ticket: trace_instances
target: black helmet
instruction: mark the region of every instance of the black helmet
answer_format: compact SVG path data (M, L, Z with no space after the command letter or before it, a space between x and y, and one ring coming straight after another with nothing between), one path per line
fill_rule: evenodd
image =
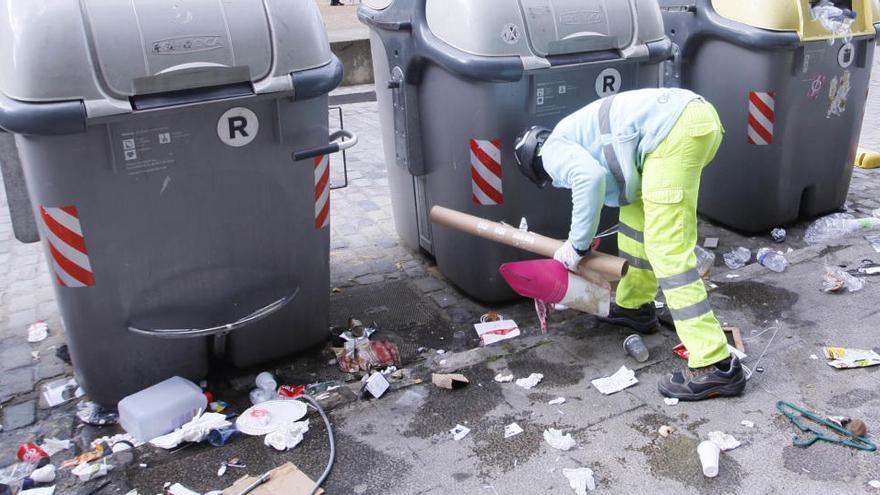
M550 182L550 178L544 168L540 154L541 148L551 132L549 129L538 126L532 126L519 135L516 139L514 153L519 169L523 174L540 188L544 187Z

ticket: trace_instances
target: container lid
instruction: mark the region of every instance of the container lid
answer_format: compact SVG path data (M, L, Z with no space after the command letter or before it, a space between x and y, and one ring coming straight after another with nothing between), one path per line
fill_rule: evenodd
M292 90L291 73L328 65L332 57L323 24L315 2L298 0L237 0L233 2L210 0L83 0L79 2L54 2L50 0L30 0L26 2L7 2L0 12L0 89L7 97L26 102L85 100L87 110L108 105L124 107L129 97L237 83L251 83L257 93Z
M471 54L486 56L511 56L547 58L556 55L567 55L610 50L624 50L635 43L642 44L664 38L659 8L655 0L479 0L426 0L426 20L432 33L447 44ZM640 20L637 34L635 18Z
M712 0L712 6L717 13L723 17L743 24L768 30L796 32L802 40L807 41L828 39L834 36L823 27L819 21L813 20L810 9L817 1L805 0L767 0L759 2L744 2L740 0ZM849 9L857 14L852 26L852 31L854 36L875 34L874 22L880 21L876 14L880 11L877 0L831 0L836 6Z

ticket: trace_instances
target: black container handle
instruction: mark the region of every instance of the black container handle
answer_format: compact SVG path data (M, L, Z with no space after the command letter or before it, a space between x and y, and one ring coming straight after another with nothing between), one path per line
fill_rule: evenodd
M324 155L331 154L349 149L358 143L358 138L356 134L348 130L343 129L334 132L329 136L330 144L306 150L295 152L291 155L294 161L298 161ZM342 140L339 138L347 138Z

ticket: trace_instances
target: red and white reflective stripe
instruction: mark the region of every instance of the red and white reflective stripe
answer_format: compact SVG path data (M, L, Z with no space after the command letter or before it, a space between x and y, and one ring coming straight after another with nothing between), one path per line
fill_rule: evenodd
M330 189L329 178L330 174L329 163L329 155L319 156L314 158L315 189L315 229L322 229L329 225L330 201Z
M479 205L498 205L503 203L502 173L501 160L501 143L500 139L490 140L482 140L470 139L470 152L472 187L472 200Z
M775 116L775 92L750 92L749 97L749 105L748 128L747 140L749 144L756 145L767 145L772 144L773 139Z
M40 214L45 228L43 229L48 245L51 257L50 262L57 280L63 287L81 287L94 286L95 282L76 207L72 206L58 207L40 207Z

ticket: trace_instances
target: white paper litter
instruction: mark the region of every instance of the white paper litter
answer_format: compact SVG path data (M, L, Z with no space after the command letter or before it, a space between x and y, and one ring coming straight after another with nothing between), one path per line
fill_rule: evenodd
M660 436L665 438L676 431L673 427L667 425L663 425L659 427L658 432Z
M516 423L511 423L505 427L504 434L504 439L509 438L517 435L525 431Z
M50 457L56 453L65 450L69 449L71 446L71 440L61 440L53 437L44 439L43 443L39 445L41 449L47 453Z
M500 320L475 324L473 325L480 339L480 345L485 346L520 336L521 332L515 321L511 320Z
M454 440L457 441L461 440L469 434L471 430L463 425L457 424L454 428L450 430Z
M100 477L105 476L113 467L103 462L90 464L83 462L72 469L71 473L78 477L81 482L85 482Z
M48 337L48 324L44 321L36 321L29 326L27 330L28 334L27 341L30 343L35 343L40 342L44 340Z
M570 486L575 492L578 495L586 495L587 491L593 491L596 487L592 469L587 468L569 469L567 468L563 470L563 475L568 479Z
M566 401L567 400L563 397L559 397L557 398L552 400L547 403L550 405L560 405L565 403Z
M78 385L75 378L65 378L53 381L44 385L43 390L43 396L48 406L53 407L64 403L74 398L78 398L84 396L84 391Z
M638 381L633 370L628 369L626 366L622 366L615 374L608 377L592 380L591 384L604 395L609 395L625 389L638 383Z
M663 399L666 405L673 406L678 404L680 399L676 398L667 398L669 397Z
M165 449L172 449L184 442L200 442L206 439L210 430L227 426L231 424L226 418L225 414L207 412L197 416L190 421L171 433L157 437L148 442L157 447Z
M374 373L365 380L365 389L376 399L380 398L389 388L390 384L382 373L378 372Z
M309 429L309 421L307 419L302 421L293 421L266 435L264 439L264 444L273 448L279 451L284 451L293 448L303 440L304 435Z
M179 483L175 483L166 489L166 493L169 495L200 495L199 493L192 490L184 486Z
M54 495L55 491L55 485L46 487L33 488L19 492L19 495Z
M544 431L543 436L546 442L555 449L567 451L574 447L576 444L575 440L571 437L571 434L565 434L560 430L550 428Z
M506 375L501 374L497 374L494 379L496 382L501 383L505 383L512 382L514 377L512 374Z
M880 489L880 480L872 480L868 482L868 485L876 489Z
M741 425L749 428L753 428L755 426L754 422L747 420L742 420L741 423Z
M812 354L809 356L811 360L817 360L819 359L817 355L813 354Z
M708 440L717 445L722 451L726 451L734 449L740 446L741 444L738 440L731 435L720 431L713 431L708 434Z
M541 382L543 378L543 374L537 373L531 373L528 377L515 380L516 385L526 389L531 389Z
M47 465L33 471L30 475L31 479L35 482L40 483L50 483L54 481L56 476L56 471L55 466L51 464L47 464Z

